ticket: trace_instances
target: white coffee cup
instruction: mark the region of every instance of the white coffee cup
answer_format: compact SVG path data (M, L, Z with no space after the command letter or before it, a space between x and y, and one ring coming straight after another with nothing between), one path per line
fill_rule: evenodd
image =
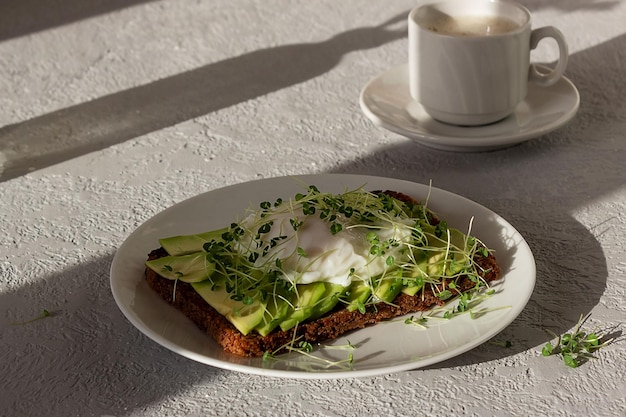
M409 50L409 82L411 95L433 119L450 124L472 126L494 123L513 113L517 105L526 98L528 80L543 86L550 86L559 80L567 66L568 54L567 44L561 32L552 26L531 30L531 13L519 3L503 0L439 0L418 6L411 11L408 18ZM547 37L555 38L559 51L559 59L554 69L547 73L540 72L535 65L530 65L530 51L536 47L540 40Z

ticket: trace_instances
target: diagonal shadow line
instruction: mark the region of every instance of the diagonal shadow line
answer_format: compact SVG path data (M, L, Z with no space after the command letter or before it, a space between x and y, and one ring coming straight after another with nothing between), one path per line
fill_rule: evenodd
M386 26L405 20L406 13L401 13L378 26L353 29L318 43L291 44L259 50L211 64L202 67L40 116L26 121L0 128L0 160L0 181L4 181L157 130L295 85L319 76L332 69L347 52L372 48L405 37L406 28L390 29Z
M89 1L79 0L3 0L0 4L0 41L11 39L81 20L91 17L112 12L116 10L130 7L138 4L150 2L155 0L93 0Z
M71 267L40 277L14 291L0 291L0 372L15 365L27 378L0 378L0 410L19 415L41 415L41 403L46 405L46 417L66 416L69 410L78 415L135 415L195 387L205 392L225 392L219 386L223 373L230 372L195 363L152 342L126 320L113 300L107 277L114 253L104 253L99 256ZM534 191L514 204L506 203L498 204L500 214L516 223L522 233L534 231L530 243L541 262L539 273L574 247L576 252L567 259L570 263L561 279L571 272L576 277L558 292L554 291L554 280L546 273L542 278L527 311L501 334L500 340L512 339L515 343L510 349L486 344L465 354L427 368L434 369L468 366L501 359L539 346L549 338L538 326L537 320L557 306L559 318L567 307L570 314L560 323L548 322L558 334L571 328L581 312L590 312L598 303L606 289L608 272L602 247L595 236L570 214L572 210L623 186L623 144L619 141L612 152L611 145L584 148L590 152L589 160L606 167L593 193L576 194L576 198L564 201L561 195L547 192L547 180L569 186L563 192L587 185L580 176L572 176L570 171L551 166L552 151L576 153L579 148L567 145L574 141L593 140L600 145L605 139L601 136L587 138L586 132L599 132L616 120L624 123L624 104L604 114L607 103L620 103L620 88L602 89L608 78L620 82L616 76L626 63L626 34L608 42L574 54L568 71L586 99L572 129L585 130L574 139L564 138L552 144L547 136L534 146L528 143L498 152L500 164L494 153L446 153L445 164L438 163L443 152L420 147L411 142L387 147L358 161L345 163L336 171L388 176L421 182L435 175L434 184L461 194L467 178L481 178L480 173L500 175L502 184L514 184L524 172ZM26 319L39 307L48 308L58 316L28 324L36 329L9 325L11 320ZM303 380L282 384L271 381L260 384L263 389L310 389L311 381ZM547 219L534 219L532 213L538 203L554 205L554 213ZM547 162L546 176L529 176L529 160ZM559 224L568 234L545 235L538 225L547 224L546 232L555 231L552 221L559 218ZM97 328L109 331L84 331L93 320L101 321ZM41 273L36 271L18 271L16 267L5 275Z

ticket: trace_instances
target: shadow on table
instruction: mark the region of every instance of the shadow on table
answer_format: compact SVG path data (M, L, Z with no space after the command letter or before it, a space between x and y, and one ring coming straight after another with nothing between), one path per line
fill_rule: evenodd
M318 43L294 44L262 49L212 64L47 114L19 123L0 128L0 155L7 159L0 167L0 182L91 152L102 149L138 136L253 99L317 77L331 70L344 55L352 51L373 48L404 37L407 28L390 28L395 24L403 22L406 14L402 13L377 26L350 30Z
M625 35L572 56L568 73L583 95L580 113L572 123L554 134L497 152L469 154L446 153L425 148L408 141L389 147L338 167L335 171L395 177L424 183L432 179L435 186L463 195L468 180L484 184L484 192L474 185L472 198L494 210L511 222L525 237L535 254L538 270L537 286L527 307L518 318L495 339L513 341L513 348L505 349L487 343L461 356L436 365L434 369L489 361L540 346L549 338L542 328L563 332L574 326L580 314L586 314L596 306L606 286L607 272L606 260L597 238L612 225L610 217L593 226L585 226L574 217L574 211L624 186L623 161L626 156L626 142L606 140L607 129L619 122L626 123L623 117L625 106L619 86L603 90L599 87L609 79L619 83L622 69L626 63ZM1 322L2 375L28 374L35 377L0 380L0 409L14 411L16 415L38 415L44 403L47 416L66 415L69 410L76 415L125 415L163 401L174 393L207 384L206 392L211 392L210 384L223 372L176 355L148 340L125 319L113 301L109 286L109 269L112 259L111 255L89 261L58 274L44 277L35 284L0 294L0 304L5 312ZM11 325L12 321L26 320L45 307L53 316L22 325ZM169 105L179 103L181 99L176 97ZM496 175L498 184L491 184Z
M489 342L465 354L430 368L448 367L492 360L542 345L551 338L544 329L560 333L570 330L577 322L581 314L586 315L596 306L605 290L608 273L606 259L598 239L619 221L615 218L594 219L598 224L584 225L573 216L578 209L594 204L594 200L604 197L625 186L624 161L626 157L626 142L617 139L617 132L626 130L626 108L619 74L626 65L626 34L598 46L572 55L568 69L568 77L578 86L582 99L579 114L570 124L557 132L508 149L486 153L446 153L421 146L410 141L383 148L379 151L337 167L334 172L385 176L425 183L432 179L433 185L477 200L502 216L515 226L529 243L537 262L537 284L527 307L513 323L493 340L502 342L511 341L513 346L507 349Z
M155 0L97 0L93 1L75 0L3 0L0 4L0 41L23 36L106 13Z
M38 415L44 403L47 416L67 415L68 411L78 415L124 415L162 401L179 390L211 383L221 371L179 356L148 340L123 317L112 297L109 284L110 255L70 268L62 273L43 277L35 284L0 294L0 302L4 315L0 320L3 375L32 375L27 378L3 378L0 382L0 409L13 411L16 415ZM17 124L0 128L0 152L11 157L0 174L0 182L156 130L306 81L332 69L343 55L351 51L379 46L405 36L405 29L392 30L386 27L404 20L404 12L377 27L354 29L320 43L288 45L253 52L48 114ZM50 311L52 316L21 325L12 325L11 322L26 321L44 310Z
M0 359L0 367L3 377L0 381L0 409L16 415L31 416L40 415L44 406L46 416L85 415L126 415L169 397L178 390L210 383L220 371L209 366L201 365L175 354L151 341L136 329L123 316L113 299L109 284L109 269L113 256L109 255L82 264L12 292L0 294L0 305L3 311L0 320ZM23 324L15 324L30 320L40 314L46 308L51 316ZM15 378L20 375L29 375L23 378Z

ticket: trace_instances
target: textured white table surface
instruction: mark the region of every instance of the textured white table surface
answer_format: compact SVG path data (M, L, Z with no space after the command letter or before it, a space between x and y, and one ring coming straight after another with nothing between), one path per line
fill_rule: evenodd
M626 2L622 0L526 0L537 26L555 24L569 40L571 56L567 74L581 92L581 106L576 119L557 131L510 148L487 153L450 153L430 149L374 126L360 111L357 96L367 81L389 67L406 61L405 17L415 1L282 1L222 0L218 1L6 1L0 6L0 416L98 416L273 415L346 416L369 415L626 415L626 342L622 336L579 369L566 368L557 357L542 358L540 349L550 338L544 329L563 333L574 327L580 314L592 313L590 324L624 333L626 317ZM378 175L428 183L477 201L510 221L529 242L537 262L537 286L524 312L496 338L513 342L509 349L487 343L459 357L422 369L369 378L330 380L300 380L269 378L216 369L181 357L146 338L124 318L111 296L108 269L118 246L140 224L167 207L199 193L258 178L328 172ZM549 63L554 57L549 47L541 47L532 58ZM54 315L19 327L13 323L37 316L45 308Z

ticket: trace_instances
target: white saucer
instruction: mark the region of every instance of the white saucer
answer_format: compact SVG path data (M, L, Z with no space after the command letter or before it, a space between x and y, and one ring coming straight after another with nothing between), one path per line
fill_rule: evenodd
M514 113L502 121L490 125L475 127L464 127L445 124L434 120L426 114L422 106L410 96L408 82L408 66L404 64L391 68L373 79L363 88L360 97L361 109L373 123L388 130L415 140L424 145L442 150L471 152L476 151L485 151L503 148L543 135L562 126L574 117L579 107L580 99L577 89L569 79L563 77L552 87L541 87L532 82L529 83L527 98L519 104Z

